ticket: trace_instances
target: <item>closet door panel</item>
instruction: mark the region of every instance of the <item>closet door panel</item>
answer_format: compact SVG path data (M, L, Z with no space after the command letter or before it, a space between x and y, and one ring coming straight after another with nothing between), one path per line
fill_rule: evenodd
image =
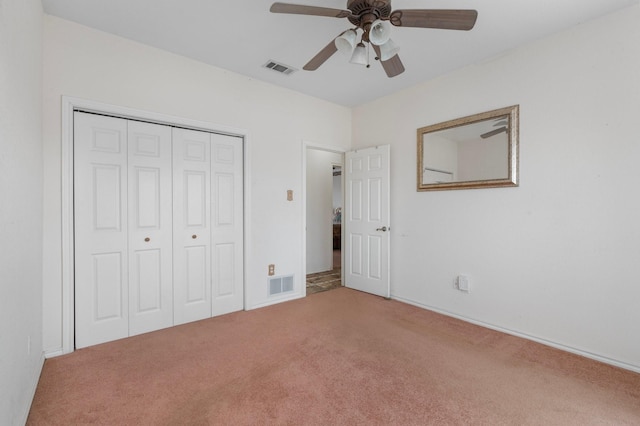
M208 247L203 245L193 245L184 249L185 265L186 276L184 283L186 288L182 289L186 292L185 296L186 304L191 305L208 304L209 292L208 272L209 266L207 261L208 251Z
M173 129L173 195L174 263L174 323L179 324L211 317L211 249L210 170L211 134L204 132L182 129Z
M121 338L128 337L128 280L127 229L128 225L127 174L127 128L126 121L114 118L91 114L74 112L74 226L75 272L74 276L75 296L75 329L76 349Z
M128 130L129 186L128 190L129 208L129 318L129 335L135 335L171 326L173 322L172 211L172 154L171 127L134 121L128 121Z
M232 136L213 134L212 139L212 259L212 290L213 294L212 311L213 316L241 310L244 306L243 225L243 142L241 138Z

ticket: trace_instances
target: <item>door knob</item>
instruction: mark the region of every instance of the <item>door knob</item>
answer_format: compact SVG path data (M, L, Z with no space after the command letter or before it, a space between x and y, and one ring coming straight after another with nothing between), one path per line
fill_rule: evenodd
M192 236L192 239L196 239L197 237L196 233L195 235L194 233Z
M375 231L380 231L385 232L387 231L387 227L385 226L384 226L380 228L375 229L377 230Z
M150 240L149 236L148 238L147 236L144 240L145 242L149 242Z

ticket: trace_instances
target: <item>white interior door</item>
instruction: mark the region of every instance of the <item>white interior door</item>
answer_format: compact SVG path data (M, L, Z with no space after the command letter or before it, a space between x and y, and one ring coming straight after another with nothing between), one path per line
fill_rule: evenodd
M244 228L243 219L243 145L241 138L225 135L211 134L211 159L212 171L211 175L212 211L212 239L213 243L212 252L212 316L220 315L240 310L244 308L244 289L243 232Z
M343 214L345 237L345 286L385 297L390 297L389 264L389 245L390 215L389 211L390 171L390 146L378 146L345 153L345 167L343 173L345 181L345 204Z
M129 251L129 335L135 335L171 326L173 322L172 213L172 159L171 128L167 126L128 120L128 197L129 231L128 235Z
M127 171L127 121L115 118L76 112L74 116L74 155L75 159L74 180L75 266L75 301L76 347L80 348L128 336L128 273L127 230L128 226Z
M179 324L211 317L212 313L211 284L211 227L210 218L211 134L201 131L173 128L173 220L174 242L174 324Z

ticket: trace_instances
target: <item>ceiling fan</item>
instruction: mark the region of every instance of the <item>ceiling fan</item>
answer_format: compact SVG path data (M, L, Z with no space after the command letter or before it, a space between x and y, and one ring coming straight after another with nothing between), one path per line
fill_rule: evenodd
M507 133L508 129L508 121L503 118L498 118L494 124L493 123L493 127L497 127L496 128L480 135L482 139L484 139L497 135L501 133Z
M475 24L477 17L477 10L433 9L404 9L392 10L390 0L347 0L347 9L339 9L275 2L269 10L273 13L278 13L308 15L338 18L346 18L356 27L342 32L306 64L302 69L310 71L316 70L338 50L352 54L349 62L369 66L365 43L371 44L388 77L394 77L402 73L405 69L397 53L399 49L390 38L390 24L394 26L457 30L471 30ZM360 42L356 44L358 31L362 32Z

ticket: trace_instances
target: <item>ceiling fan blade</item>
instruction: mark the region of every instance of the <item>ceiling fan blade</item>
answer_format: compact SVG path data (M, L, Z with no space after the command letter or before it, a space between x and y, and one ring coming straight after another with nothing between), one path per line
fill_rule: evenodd
M394 77L404 72L405 70L404 66L397 53L396 55L385 61L380 61L384 70L389 78ZM371 43L378 58L381 56L380 47Z
M304 15L323 16L328 17L343 18L351 16L351 11L347 10L328 8L304 5L291 4L276 2L270 7L270 12L275 13L297 14Z
M404 66L397 53L393 57L386 61L380 61L388 77L391 78L396 76L404 72L405 70Z
M335 39L328 44L317 54L306 64L304 65L303 69L307 71L313 71L317 69L336 52L337 52L337 48L335 44ZM338 37L343 34L342 32Z
M474 27L478 14L476 10L439 10L417 9L406 9L404 10L396 10L392 12L389 19L392 24L396 26L459 30L469 30Z
M485 133L481 135L481 138L485 139L499 134L507 131L507 127L500 127L502 128L495 129Z

